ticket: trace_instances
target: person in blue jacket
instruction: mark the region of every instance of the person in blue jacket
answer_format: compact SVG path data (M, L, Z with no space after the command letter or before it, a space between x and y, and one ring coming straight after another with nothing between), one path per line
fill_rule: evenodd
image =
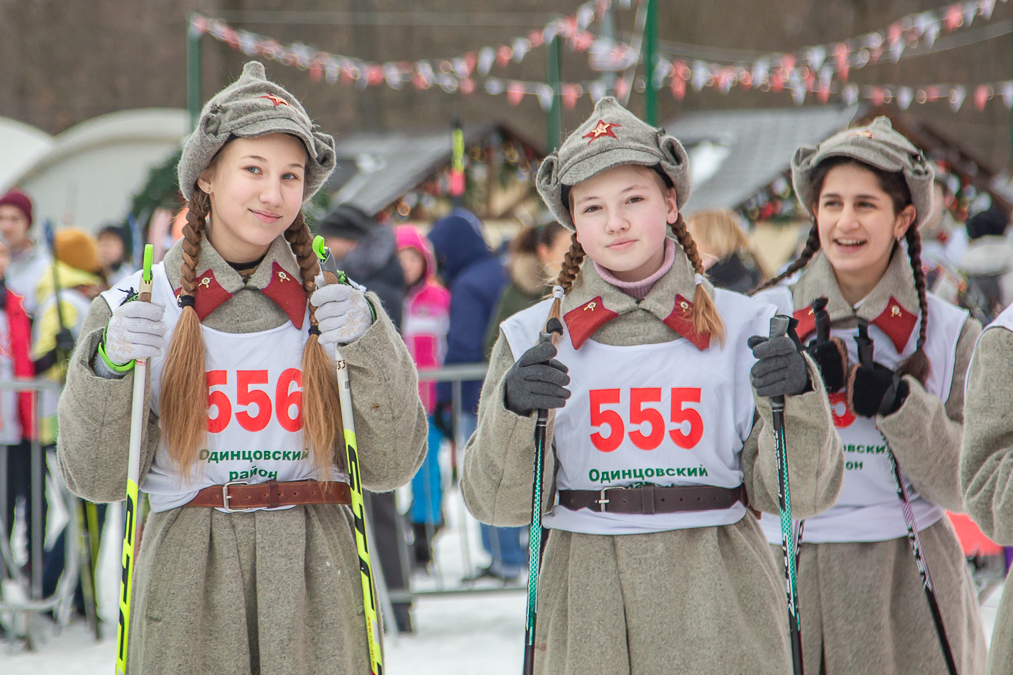
M482 234L482 224L476 216L467 210L457 208L445 217L435 222L428 236L432 243L440 275L451 294L446 358L443 365L485 362L484 338L500 297L509 281L507 272L500 260L490 249ZM482 525L483 545L492 558L491 564L470 580L484 577L507 581L517 580L526 562L525 553L520 544L521 528L498 528ZM460 421L461 441L471 436L477 425L477 410L482 381L471 381L462 383L462 413ZM450 382L437 385L437 404L435 416L444 417L449 413L451 398Z

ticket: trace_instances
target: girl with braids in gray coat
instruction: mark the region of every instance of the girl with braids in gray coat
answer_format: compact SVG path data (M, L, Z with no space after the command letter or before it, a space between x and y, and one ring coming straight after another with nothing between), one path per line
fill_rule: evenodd
M835 501L843 473L843 456L817 370L788 337L766 339L775 308L739 294L715 289L702 277L703 265L681 214L691 191L687 153L676 139L640 121L611 98L603 98L592 114L539 169L538 189L560 223L575 231L552 297L502 322L480 401L478 427L466 450L462 487L467 506L479 520L495 526L519 526L530 522L537 409L549 409L543 512L549 535L538 583L535 672L602 675L709 673L782 675L791 668L784 586L757 521L759 511L778 514L778 483L768 396L785 394L792 509L803 518L827 508ZM557 343L536 344L549 316L560 317L564 331Z
M425 452L427 426L411 358L376 296L352 284L324 284L301 208L334 168L333 138L318 132L295 97L266 78L262 64L248 63L240 79L211 99L185 146L177 173L189 210L183 237L154 269L151 302L136 300L139 274L124 280L93 302L70 366L66 389L60 401L58 459L69 489L90 501L120 501L125 495L134 359L149 358L150 390L142 443L140 488L151 504L136 563L127 659L130 673L360 674L370 671L363 599L354 533L334 359L336 344L348 366L363 485L374 491L392 490L410 480Z
M835 506L806 520L797 567L805 672L832 675L892 675L948 672L907 534L907 525L888 456L891 450L900 468L958 672L962 675L983 673L986 650L977 604L960 545L944 511L963 511L958 469L964 417L964 375L981 326L964 311L926 292L918 226L932 211L933 173L920 151L881 117L868 126L843 131L815 147L800 147L791 163L795 192L814 222L801 257L756 295L798 319L797 334L821 370L846 458L844 487ZM860 327L872 339L873 359L863 361L858 350ZM760 522L772 546L781 544L778 523L766 518Z

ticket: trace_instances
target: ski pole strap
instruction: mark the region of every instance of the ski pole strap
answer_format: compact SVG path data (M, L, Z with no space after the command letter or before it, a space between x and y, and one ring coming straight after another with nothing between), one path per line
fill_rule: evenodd
M634 488L612 488L600 490L559 490L559 505L573 511L584 508L600 513L645 514L646 515L722 509L727 509L740 502L748 507L748 499L744 484L733 488L724 488L713 486L660 486L647 484Z
M222 508L229 512L242 511L259 508L275 508L286 506L316 504L351 504L350 486L346 483L340 482L324 483L312 480L281 482L270 480L264 483L250 484L244 481L235 481L220 485L211 486L200 490L194 498L183 506Z

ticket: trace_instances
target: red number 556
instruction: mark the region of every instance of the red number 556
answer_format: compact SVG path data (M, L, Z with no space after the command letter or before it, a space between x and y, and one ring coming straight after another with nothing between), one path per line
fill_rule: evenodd
M251 432L263 431L271 421L272 415L276 415L279 425L288 432L296 432L302 428L301 411L302 404L301 371L290 367L281 374L274 389L273 401L270 393L269 374L267 370L241 370L237 371L213 370L205 373L209 392L208 407L208 432L220 433L228 427L233 418L233 403L226 391L212 389L228 385L230 371L236 374L236 405L246 408L235 413L234 417L242 428ZM251 388L255 385L267 385L267 391ZM211 407L216 409L215 417L211 417Z
M658 448L664 440L666 431L666 422L660 410L644 405L662 402L662 388L633 388L629 390L629 422L634 428L628 435L631 442L639 449L650 451ZM620 412L602 406L622 404L622 389L590 390L590 416L591 426L600 429L590 435L593 444L600 452L612 452L620 446L626 436L626 423ZM705 425L698 411L685 405L688 403L700 403L701 388L671 388L671 398L670 421L678 425L668 431L668 435L677 446L687 450L695 447L701 441ZM609 427L609 435L603 435L600 430L603 426ZM646 422L649 426L649 433L644 434L642 425ZM684 434L683 427L687 421L689 425L689 432Z

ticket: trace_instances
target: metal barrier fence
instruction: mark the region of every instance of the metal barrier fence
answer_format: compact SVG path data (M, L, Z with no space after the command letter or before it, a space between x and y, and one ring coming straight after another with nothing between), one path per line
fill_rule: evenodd
M34 434L30 444L30 481L31 517L28 527L29 575L25 578L10 546L12 524L6 522L8 496L8 446L0 446L0 531L3 535L0 545L0 583L6 592L0 595L0 615L7 615L9 647L12 652L19 637L16 627L21 621L29 650L36 648L40 642L38 615L45 612L53 612L58 632L69 620L80 569L79 533L77 520L71 514L64 539L65 566L54 592L43 598L43 562L45 535L45 524L43 516L43 502L46 490L44 464L46 460L38 435ZM44 379L17 379L0 382L0 391L30 392L35 415L33 421L37 431L40 427L39 393L48 391L58 396L62 390L58 384ZM57 495L69 513L74 515L78 501L62 484L58 476L53 476ZM9 592L11 582L18 589L18 593Z

